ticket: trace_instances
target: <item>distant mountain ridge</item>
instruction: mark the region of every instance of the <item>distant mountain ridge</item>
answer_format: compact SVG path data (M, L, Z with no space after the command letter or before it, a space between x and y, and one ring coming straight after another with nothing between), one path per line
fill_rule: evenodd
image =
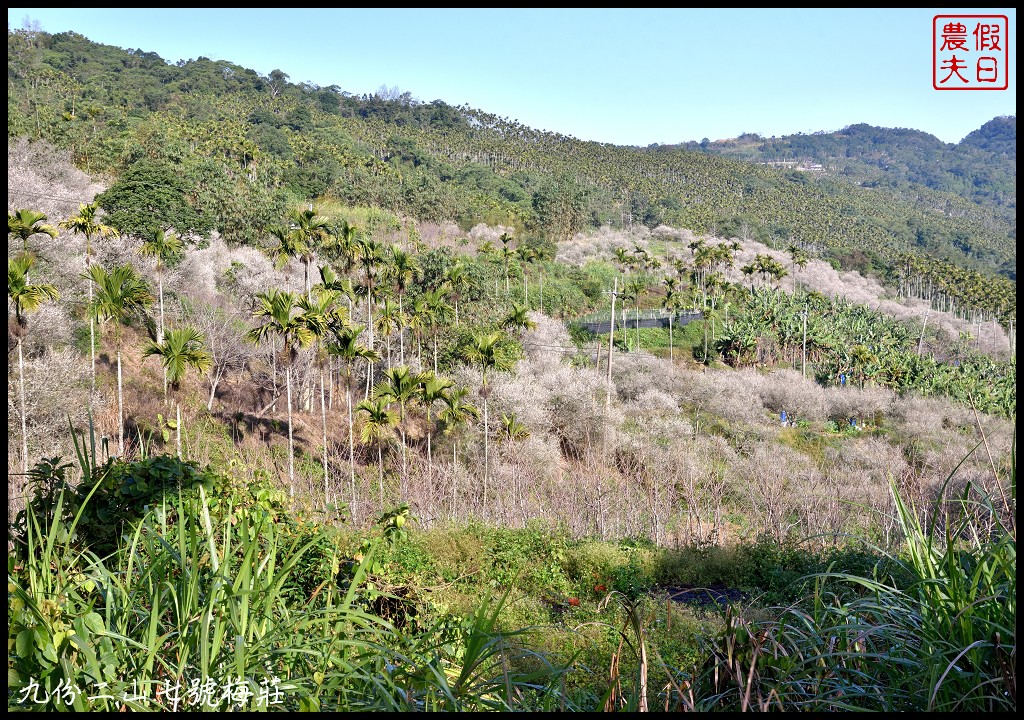
M8 30L8 138L45 139L70 152L80 170L109 181L141 173L180 181L199 228L213 228L230 243L259 246L288 207L321 199L356 206L375 206L425 222L455 221L464 231L480 223L514 228L518 235L557 243L593 229L669 226L717 236L756 239L778 249L793 245L840 268L857 270L894 287L911 271L965 305L1008 316L1015 308L1015 117L991 122L954 147L920 131L853 125L840 132L766 139L749 133L732 141L640 148L588 142L554 132L541 131L469 106L452 106L439 99L426 104L394 89L357 97L339 87L291 83L282 69L264 75L225 60L197 59L170 64L154 53L98 44L79 34Z
M1016 116L1002 116L993 119L977 130L969 134L961 141L960 146L969 145L999 155L1004 155L1016 161Z
M1016 116L1001 116L993 119L968 135L959 144L947 144L930 134L919 130L877 127L865 124L854 124L834 133L821 132L766 138L749 132L737 138L712 142L689 142L678 147L755 163L800 162L819 165L828 172L865 186L903 188L919 185L936 191L954 193L980 205L1016 209Z

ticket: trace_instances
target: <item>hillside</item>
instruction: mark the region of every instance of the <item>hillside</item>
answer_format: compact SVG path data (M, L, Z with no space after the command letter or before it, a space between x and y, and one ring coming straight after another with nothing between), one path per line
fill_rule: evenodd
M642 660L619 656L617 623L635 618L639 640L667 662L650 674L667 682L694 681L693 697L650 688L651 700L695 708L743 707L743 692L722 696L715 644L770 633L776 647L813 658L837 629L821 616L804 637L792 637L792 620L827 597L836 603L838 631L863 611L883 646L901 648L903 679L860 697L853 677L843 707L925 707L939 696L913 673L941 662L915 645L928 614L910 597L917 568L865 602L858 587L894 564L850 537L897 552L907 533L894 512L900 496L929 509L947 492L982 499L972 523L1013 522L1012 505L986 516L985 503L1013 492L1015 379L1011 347L997 325L972 326L910 294L895 299L869 278L749 241L728 241L663 227L581 233L541 258L507 248L508 229L399 220L382 210L319 203L315 210L369 227L351 269L336 255L341 280L321 271L315 305L333 302L332 342L304 347L292 356L249 334L269 317L259 310L277 289L305 294L305 264L300 252L275 265L273 247L228 246L216 233L163 268L140 254L140 239L122 235L94 242L93 267L135 266L152 294L148 317L98 327L97 387L90 391L89 335L82 275L86 245L81 232L31 237L33 283L53 283L61 297L32 311L24 334L9 320L9 340L26 359L9 365L9 491L27 459L41 482L32 507L51 534L45 561L14 562L10 580L11 691L21 693L49 668L47 653L63 652L78 684L94 682L76 647L103 647L104 632L131 638L162 664L153 672L132 652L106 649L105 683L137 678L135 701L93 695L81 709L172 708L162 689L168 678L191 682L207 658L245 668L255 694L267 673L283 680L282 707L391 708L414 702L419 709L496 708L491 686L531 688L503 698L499 708L599 709L609 680L649 672ZM9 147L9 186L40 193L59 224L101 189L57 151L37 143ZM605 305L613 282L623 303L652 308L680 301L708 319L676 329L619 330L610 365L605 338L589 338L564 321ZM160 290L169 331L197 327L212 362L164 394L159 363L142 353L152 344ZM99 509L75 516L89 484L79 484L59 523L52 497L72 474L59 458L76 457L68 435L68 417L84 441L96 429L95 457ZM54 622L83 625L77 643L44 637L41 651L16 639L40 625L28 607L58 581L69 590ZM999 598L1014 573L1002 540L985 562L997 562L984 598ZM968 605L1012 629L1012 605L968 596ZM999 680L1010 635L978 656L981 670ZM456 694L435 690L434 678L458 677L469 655L475 680ZM769 655L750 661L758 686L779 692ZM402 246L420 269L402 297L397 294ZM331 670L337 653L335 622L353 627L345 665ZM216 638L241 636L265 632L243 658ZM801 693L778 702L835 709L834 697ZM734 617L684 598L735 597ZM850 582L812 583L808 574L840 569L852 573ZM949 646L940 657L958 657L966 641L928 624ZM122 369L127 442L120 452L118 411ZM163 587L187 602L179 614L164 611ZM616 695L623 708L649 701L644 690ZM212 558L244 593L203 570ZM814 669L788 669L784 683L797 686ZM970 684L950 692L941 703L963 705ZM957 510L955 501L921 512L924 519ZM173 516L159 509L169 490L180 504ZM244 709L256 697L241 694L220 704ZM132 545L116 541L123 529L141 527ZM431 648L423 664L403 664L420 647ZM288 316L302 320L311 310L297 301ZM331 253L326 242L316 247L315 266ZM213 618L208 632L193 621L202 612ZM388 292L370 292L373 269ZM858 639L849 658L864 668ZM359 355L375 349L376 371ZM361 331L372 316L376 340ZM380 677L402 683L397 696ZM59 534L74 515L77 531Z
M600 343L573 330L571 320L604 309L616 274L622 284L620 309L688 308L707 315L699 337L656 334L646 340L656 362L698 362L706 367L800 368L812 396L844 374L895 393L943 394L1006 417L1016 411L1012 371L1015 285L979 274L942 237L961 221L985 229L991 258L1001 257L1000 224L989 209L963 200L956 214L948 197L939 216L929 209L938 196L921 194L913 204L899 193L682 150L619 148L538 132L476 110L397 97L353 97L336 88L295 87L280 70L268 76L204 58L171 66L152 53L98 45L81 36L9 31L9 71L15 88L9 114L9 210L34 207L59 226L92 201L118 235L90 245L96 264L137 266L166 295L169 323L202 324L211 342L217 332L228 356L210 377L207 410L242 413L255 430L269 409L280 417L281 371L277 358L242 349L240 332L254 328L261 295L279 289L308 294L322 267L335 268L329 292L347 294L346 323L362 323L382 363L412 366L405 346L416 341L416 368L461 373L475 332L501 330L508 306L569 322L573 337L551 343L601 370ZM66 299L41 314L35 348L81 346L83 285L72 256L86 260L82 234L63 228L58 241L65 258L38 244L38 262ZM181 237L185 245L156 266L136 254L156 230ZM305 351L296 370L304 412L313 412L314 356ZM468 328L454 332L420 306L430 298L469 318ZM516 334L530 329L523 315L506 332L506 369L531 343ZM966 143L990 154L1013 126L996 122ZM998 365L958 379L944 369L952 362L963 368L969 352ZM694 399L676 395L671 405L685 416L705 412ZM778 413L778 400L760 399L745 412ZM834 423L836 413L819 397L815 420ZM797 305L819 314L796 332ZM622 349L642 351L645 338L623 334ZM599 375L584 381L584 396L604 392ZM558 420L537 418L547 437L559 437ZM571 464L584 458L562 441L558 454ZM379 374L361 371L365 399ZM60 411L38 422L60 433ZM232 395L245 382L262 389L245 398ZM447 276L456 266L467 278L464 290ZM165 413L139 409L148 428ZM396 252L411 269L394 279ZM897 147L892 134L880 133L877 147ZM144 364L127 381L145 387ZM522 418L530 409L506 403L504 410ZM313 458L316 437L299 435ZM333 393L340 378L332 372L326 385ZM898 133L923 145L922 133ZM39 435L36 443L67 443Z
M153 53L98 45L79 35L9 32L8 307L9 709L66 710L506 711L761 710L1015 710L1015 229L1002 206L903 184L887 187L676 148L620 148L532 130L476 109L305 86L204 57L170 66ZM996 153L1007 133L989 128L971 141Z
M808 169L813 174L838 176L862 186L898 189L908 192L929 190L959 196L981 205L997 208L1008 223L1015 224L1016 193L1016 117L996 117L968 135L959 144L947 144L924 132L899 128L894 129L855 124L838 131L765 138L754 134L710 143L687 143L685 148L756 163L775 164L786 163Z
M578 234L540 261L505 248L501 238L509 229L480 225L465 233L455 225L403 220L383 212L317 203L317 212L344 216L374 230L380 249L407 247L421 270L405 295L404 330L380 313L398 314L397 296L380 296L372 321L380 335L374 344L383 365L407 363L414 370L436 369L462 387L479 386L480 378L464 355L475 331L500 328L509 308L527 308L536 327L508 325L505 371L493 376L495 412L519 418L532 435L510 467L508 457L491 458L492 472L537 473L529 483L535 490L603 462L592 454L603 423L599 399L605 388L606 341L572 334L572 319L605 309L613 278L644 308L661 308L669 300L707 312L711 323L675 329L671 360L667 331L644 331L639 347L631 330L618 332L618 351L624 353L614 366L616 443L648 442L626 430L640 421L684 423L671 432L697 437L707 428L745 457L752 452L777 452L777 413L787 408L813 427L831 427L855 414L872 417L872 443L888 437L894 453L907 438L897 428L920 412L962 415L973 401L984 411L1013 416L1015 400L1011 340L996 323L945 311L909 285L899 297L857 272L840 272L824 261L790 255L752 240L727 241L663 227ZM138 254L141 240L127 236L94 243L93 263L109 268L124 262L139 268L153 292L162 281L168 325L188 324L203 329L217 362L205 379L192 379L186 425L229 431L246 457L279 477L283 447L284 387L272 353L244 341L243 334L257 324L258 296L276 288L304 293L305 263L295 254L275 267L273 245L260 249L229 245L215 233L201 248L191 248L158 276L154 263ZM88 393L88 352L82 353L84 237L63 230L56 244L33 240L41 276L58 288L63 298L32 316L27 367L31 456L70 448L65 434L69 397L79 426L91 405L102 433L113 441L118 432L109 373L114 372L110 332L98 332L100 396ZM44 193L42 208L54 220L71 217L101 189L52 149L16 143L9 152L10 193ZM140 357L148 332L135 321L125 353L126 418L158 444L161 408L158 363ZM296 449L308 464L320 455L316 355L304 350L297 358L292 375L303 401L295 403ZM459 308L463 328L416 325L411 319L430 291L443 290L451 314L456 300L444 280L459 265L470 279ZM327 378L331 475L343 474L347 456L341 365L333 362ZM359 257L347 272L341 256L331 264L350 279L350 321L366 324L366 271ZM977 376L984 394L961 373L951 386L943 368L976 357L996 360ZM454 467L433 472L461 473L482 463L480 434L442 450L471 453ZM791 305L800 298L810 308L808 372L799 373L800 315ZM751 334L756 356L733 357L724 337L741 329ZM523 516L570 520L557 511L566 504L539 496ZM967 407L926 410L914 393L957 396ZM421 406L406 438L423 463L425 418ZM374 456L363 449L356 456L359 482L373 483ZM877 348L860 360L847 352L853 345L880 342L893 342L889 357ZM461 511L491 516L496 511L473 493L463 499ZM874 390L845 390L834 387L843 372ZM313 256L314 279L331 254L324 245ZM300 465L303 484L315 486L316 464ZM360 400L370 383L365 366L355 376ZM203 457L215 450L198 436L190 442ZM9 437L19 437L17 410L9 414ZM752 270L774 259L775 275ZM639 531L605 526L608 534ZM966 418L942 421L963 428ZM789 462L809 462L798 452ZM933 366L919 363L922 350ZM736 396L737 381L749 388ZM728 250L728 262L713 258ZM512 249L532 246L514 240ZM433 506L425 495L419 507Z
M781 249L793 244L844 269L855 269L895 288L906 267L961 305L1009 318L1015 308L1015 220L1002 205L981 205L947 192L920 191L902 181L858 185L839 174L822 177L667 147L640 149L581 142L555 133L539 132L481 110L398 97L355 97L336 87L293 86L281 70L264 77L226 61L192 60L171 66L153 53L98 45L79 35L9 31L9 136L43 137L72 152L76 163L92 175L116 178L141 157L170 168L171 175L190 179L199 230L214 226L229 242L256 243L289 201L328 196L349 204L373 204L423 220L456 222L464 231L483 221L558 240L587 229L666 225L719 236L752 238ZM986 187L977 162L963 166L964 183ZM898 141L883 134L879 146L882 157L894 156Z

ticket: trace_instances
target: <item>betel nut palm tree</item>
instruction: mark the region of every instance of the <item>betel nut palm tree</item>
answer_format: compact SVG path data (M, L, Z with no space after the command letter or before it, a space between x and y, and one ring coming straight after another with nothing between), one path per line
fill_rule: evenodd
M431 414L433 405L438 401L443 401L448 393L454 386L453 380L437 375L434 371L427 370L420 373L417 377L419 399L425 408L427 425L427 439L428 477L432 477L432 435L433 431Z
M403 299L407 292L409 284L421 273L421 268L415 257L397 246L392 246L387 269L389 278L398 297L400 317L404 315ZM400 353L400 363L405 365L404 344L404 327L399 325Z
M34 257L28 253L22 253L18 257L9 259L8 276L8 294L15 311L15 325L12 333L16 339L18 352L20 407L21 416L23 473L28 473L27 424L27 411L24 380L23 342L28 330L28 314L37 311L44 302L57 300L60 296L54 285L42 283L29 284L29 273L34 263ZM11 505L9 496L9 511Z
M305 292L309 294L311 286L310 269L317 246L328 245L332 230L328 219L318 214L312 209L299 210L295 208L288 213L288 218L291 224L291 231L296 241L298 254L304 265Z
M158 282L159 308L159 323L157 329L157 343L162 342L164 329L163 274L168 264L182 253L184 245L180 238L159 228L153 228L143 241L137 252L141 255L155 259Z
M92 242L94 238L101 239L111 237L117 233L116 229L103 223L98 217L99 203L95 201L89 204L81 203L78 215L73 216L60 223L60 227L85 236L86 240L85 255L85 272L88 273L92 263L93 246ZM91 383L95 391L95 350L96 346L95 337L95 319L90 316L90 346L91 368ZM87 281L88 295L87 307L92 306L94 284Z
M286 373L289 449L289 474L290 492L294 497L294 448L292 414L291 368L294 357L298 349L311 343L322 334L318 326L324 322L323 318L312 312L308 297L272 288L256 295L257 307L253 315L264 322L247 333L250 341L259 342L267 338L281 338L284 344L283 353Z
M367 307L367 319L366 326L368 333L368 346L372 351L375 345L374 338L373 302L378 296L377 286L379 277L386 266L386 256L379 242L371 237L362 236L357 239L359 247L358 261L363 271L364 277L358 289L366 295ZM367 376L367 393L364 399L368 399L369 390L373 382L373 364L371 362Z
M482 381L480 393L483 400L484 412L484 461L483 500L486 507L488 494L489 476L489 443L488 398L491 391L487 381L488 370L500 368L503 364L499 343L504 337L503 332L482 332L473 336L468 347L464 351L463 356L469 363L480 368L482 373Z
M273 261L276 269L281 271L292 258L301 258L306 250L301 238L289 227L282 225L272 225L267 230L270 236L276 240L277 244L269 248L268 253Z
M480 414L477 408L464 400L469 391L466 387L454 387L441 397L444 406L437 417L443 424L445 434L456 434L460 428L471 420L479 419ZM457 434L453 439L452 490L452 508L453 514L458 491L457 484L458 474L457 470L458 444Z
M390 403L397 403L399 407L399 423L398 427L401 438L402 472L402 486L401 491L404 497L408 489L407 444L406 437L406 413L408 404L416 400L419 394L419 388L417 376L405 365L390 368L383 373L381 382L374 388L374 397L383 399Z
M461 258L457 258L454 263L450 266L445 274L444 279L450 288L450 292L453 298L456 328L459 326L459 302L479 287L475 279L470 273L467 264Z
M57 228L45 223L48 218L46 214L32 209L18 209L13 212L9 211L8 215L9 225L9 235L19 238L23 245L22 252L29 253L28 239L37 234L45 234L55 239L59 234Z
M662 307L668 312L669 328L670 361L674 361L674 352L673 339L674 331L673 324L675 316L678 312L682 305L683 301L681 294L678 288L678 280L674 277L668 277L664 279L665 292L665 296L662 302Z
M349 445L351 503L354 511L356 500L354 446L353 413L352 394L355 364L359 359L369 364L379 359L377 353L359 342L359 338L365 327L360 325L333 324L331 328L331 339L327 344L327 351L344 362L346 367L345 379L347 402Z
M109 321L113 320L117 362L117 379L119 454L124 458L124 425L123 402L122 358L123 322L133 318L145 318L148 310L154 300L144 279L140 277L134 268L129 265L116 266L109 270L100 265L92 265L86 275L96 286L94 299L89 309L90 315L104 328Z
M519 333L536 328L536 322L529 318L529 311L526 306L513 303L509 312L503 320L503 326L509 329Z
M307 304L305 311L312 317L317 317L318 321L309 325L319 346L317 354L317 363L320 379L320 396L322 431L322 464L324 480L324 498L325 508L330 506L330 490L328 456L328 447L327 406L325 392L325 381L324 360L331 358L326 347L332 326L348 324L348 312L338 303L343 294L339 291L319 284L310 289L306 296Z
M524 423L519 420L514 413L502 414L500 418L501 426L499 433L499 442L510 449L514 444L521 443L529 438L531 433ZM518 461L513 458L513 467L515 471L513 477L513 500L519 504L521 510L525 510L525 499L522 487L521 475L518 471Z
M384 489L383 448L394 436L394 429L399 423L398 414L390 410L388 398L383 397L374 397L360 402L356 409L365 415L364 421L361 431L361 441L365 444L375 446L378 454L379 474L379 492L380 506L383 511L384 503Z
M433 370L436 375L438 371L438 335L441 328L447 327L453 317L454 309L447 301L446 297L448 290L447 282L443 282L441 286L433 290L422 293L419 299L423 300L425 307L413 314L418 320L416 331L420 332L425 328L429 330L431 336L433 348Z
M164 314L163 276L167 264L181 254L184 248L183 242L175 235L160 228L153 228L143 240L137 252L141 255L155 259L158 285L159 310L156 343L163 344L165 327ZM164 380L164 389L166 394L168 379L165 371Z
M191 326L168 330L162 339L157 341L149 341L143 351L143 359L153 356L158 356L164 371L165 383L165 401L167 397L167 386L177 394L189 368L200 372L206 372L212 364L212 357L205 347L205 339L202 333ZM181 439L181 426L180 397L175 397L176 421L176 441L178 458L182 458Z

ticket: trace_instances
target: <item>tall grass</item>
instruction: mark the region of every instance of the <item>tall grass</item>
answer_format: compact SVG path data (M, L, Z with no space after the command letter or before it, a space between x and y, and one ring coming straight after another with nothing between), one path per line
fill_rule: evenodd
M16 642L9 664L14 703L33 709L115 710L124 707L136 709L255 709L272 701L270 691L289 707L315 704L313 676L329 668L329 659L356 652L390 630L386 622L359 609L354 599L365 571L359 567L345 594L331 586L298 607L283 593L317 536L293 535L261 509L239 511L229 505L215 515L202 487L198 503L178 495L146 513L119 550L104 559L76 546L74 523L68 528L59 520L63 497L57 499L55 518L47 530L30 509L27 555L23 564L9 568L9 634Z
M405 630L369 611L367 577L383 541L365 541L356 561L344 556L334 537L324 529L309 530L290 522L269 506L237 497L211 499L202 485L196 494L170 493L147 510L121 536L115 551L100 558L84 540L94 535L79 525L104 478L96 475L95 448L77 444L85 499L69 517L83 493L66 484L66 465L53 461L38 471L51 484L26 509L24 543L8 566L9 646L9 709L50 711L181 710L502 710L557 705L560 670L509 635L494 631L502 601L492 606L484 598L474 616L465 620L445 618L425 629ZM324 562L330 567L323 580L310 588L311 571Z
M372 609L384 590L371 584L386 547L402 538L407 506L381 515L379 534L364 540L357 555L347 554L336 534L295 523L284 510L232 487L167 492L122 529L113 551L101 556L89 544L91 524L102 520L86 507L110 487L110 464L96 465L95 442L75 439L82 482L73 490L66 481L70 466L53 457L35 466L37 494L24 513L21 540L8 562L9 652L9 708L23 710L244 710L401 711L752 710L1013 711L1016 707L1015 441L1008 478L1009 495L992 498L970 485L957 498L940 498L924 517L891 482L896 521L904 537L903 550L885 557L872 574L829 571L810 576L814 589L808 598L783 608L730 607L722 613L722 631L703 636L701 660L693 668L671 668L662 659L643 599L613 592L602 605L622 612L618 650L611 650L607 686L572 689L572 658L559 663L529 646L534 629L498 632L508 592L494 601L485 592L469 617L441 615L413 623ZM129 469L118 468L126 487L137 487Z
M916 509L905 500L895 483L890 483L897 519L905 540L904 552L888 558L912 578L910 585L896 584L893 579L836 572L814 575L817 585L810 602L778 609L766 620L733 608L726 612L723 634L706 642L707 663L688 674L669 669L671 705L688 710L757 710L1012 711L1016 709L1016 584L1015 523L1013 513L1002 512L990 496L972 499L970 485L959 498L944 501L957 513L935 505L931 523L923 524ZM856 598L844 600L823 588L837 580L858 590ZM1009 483L1015 504L1015 444ZM952 516L960 519L940 524L937 519Z

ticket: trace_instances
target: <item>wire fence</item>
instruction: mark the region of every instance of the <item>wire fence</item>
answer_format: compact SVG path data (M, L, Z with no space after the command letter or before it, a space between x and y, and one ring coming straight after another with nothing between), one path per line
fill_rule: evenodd
M662 311L643 311L639 313L627 311L621 314L616 314L615 323L617 327L636 328L670 327L670 317L673 327L681 327L702 318L702 313L679 313L673 314ZM605 313L604 317L591 315L571 323L595 334L605 334L611 332L612 324L610 313Z

